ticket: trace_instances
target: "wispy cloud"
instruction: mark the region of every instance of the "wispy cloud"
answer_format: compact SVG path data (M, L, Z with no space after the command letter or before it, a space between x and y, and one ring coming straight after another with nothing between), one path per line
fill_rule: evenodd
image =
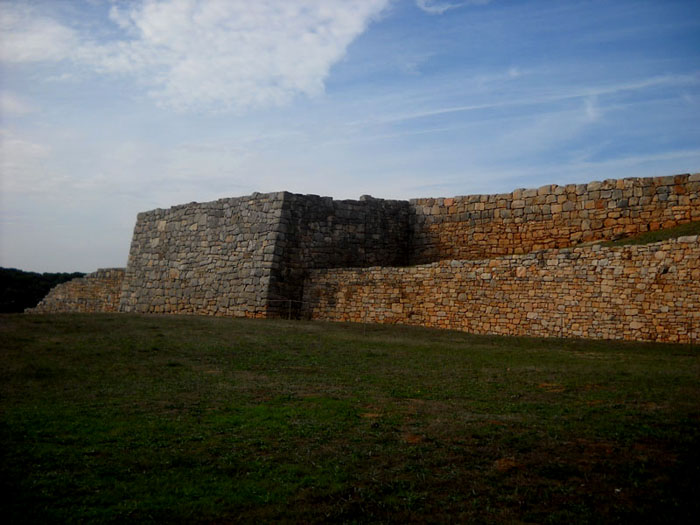
M10 115L24 115L36 111L36 108L28 101L12 92L6 91L2 91L0 94L0 120Z
M597 98L596 96L592 96L585 99L585 110L586 120L589 122L594 122L601 118L602 112L598 104Z
M485 193L614 177L663 175L699 169L700 161L698 120L700 84L696 2L596 2L415 0L0 0L0 265L45 270L87 270L124 263L136 212L179 203L278 190L356 198L363 193L389 198Z
M490 3L492 0L466 0L458 2L452 2L437 0L416 0L416 5L422 10L430 14L442 14L447 11L453 9L473 5L484 5Z
M660 153L644 154L625 156L620 157L603 161L588 161L570 165L569 169L573 171L588 171L602 173L622 173L627 174L623 169L637 167L644 164L659 163L666 161L674 161L673 168L663 168L658 171L659 175L669 175L668 169L676 170L672 173L681 173L685 170L691 170L696 169L697 163L700 158L700 149L684 149L680 150L673 150ZM676 161L690 161L686 163L680 163Z
M45 16L38 10L26 4L4 2L0 8L0 60L9 63L21 63L62 60L68 57L70 53L78 44L78 37L73 30L50 18Z
M531 105L547 104L568 100L583 99L591 106L587 110L589 116L593 116L597 97L631 91L638 91L661 86L694 86L700 84L700 74L691 74L687 75L666 75L653 77L630 82L572 88L565 86L560 86L549 93L539 93L526 96L500 97L494 100L483 103L441 107L383 116L367 121L358 121L349 123L349 125L372 124L384 124L418 119L454 113L459 113L479 110ZM520 74L515 74L512 78L516 78Z
M22 137L8 130L0 129L0 183L1 193L45 191L49 188L51 177L47 176L45 162L50 154L50 148Z
M343 57L349 44L365 31L369 23L387 7L389 0L357 0L350 2L339 0L297 0L293 2L229 0L143 0L134 3L116 4L110 9L110 20L121 30L122 38L108 43L92 41L90 35L83 34L42 15L31 7L11 3L3 6L1 59L6 62L48 61L69 59L103 73L130 75L149 87L150 95L161 105L177 109L238 110L283 105L298 95L312 96L323 92L325 80L332 66Z

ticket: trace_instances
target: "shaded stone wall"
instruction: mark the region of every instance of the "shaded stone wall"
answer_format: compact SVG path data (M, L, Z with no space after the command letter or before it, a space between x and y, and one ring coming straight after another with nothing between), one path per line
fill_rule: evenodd
M408 202L377 199L364 197L360 200L334 200L329 197L285 193L285 201L280 226L281 235L276 250L281 255L279 267L272 277L270 297L271 308L278 307L280 315L288 315L297 313L303 293L303 283L308 270L316 268L361 267L380 265L404 265L408 262L409 232L408 220L409 208ZM283 299L293 299L291 305Z
M267 315L267 301L270 276L276 264L276 246L280 233L277 228L282 214L284 193L272 193L176 206L169 209L159 209L139 214L134 231L122 293L120 310L125 312L221 315L241 317L263 317Z
M60 284L51 289L47 295L36 307L26 310L27 313L59 313L74 312L97 313L114 312L118 311L125 270L120 268L100 269L83 277Z
M410 201L413 212L411 216L412 241L410 261L413 265L448 259L482 259L509 254L520 254L543 249L571 247L584 242L607 240L700 219L700 174L650 178L632 178L565 186L549 185L537 189L519 190L506 194L469 196L435 199L417 199Z
M461 330L473 333L554 337L580 337L602 339L625 339L666 342L700 343L700 243L697 235L649 245L606 248L595 246L534 252L526 255L510 255L489 260L467 261L443 261L426 265L400 268L376 267L361 269L323 269L311 271L305 285L303 314L311 319L375 323L395 323Z
M508 194L396 201L364 197L356 201L281 192L182 205L139 214L121 287L119 312L174 313L256 317L304 315L321 319L417 324L485 333L677 341L694 341L698 328L698 242L693 238L646 247L607 249L594 246L566 248L700 219L700 174L653 178L636 178L516 191ZM116 309L115 281L97 276L98 272L66 287L53 290L36 311L108 311ZM418 263L434 263L415 267L401 267Z
M176 313L255 317L288 315L290 305L296 314L300 303L305 272L310 268L404 263L407 257L408 221L408 203L375 199L360 201L335 201L327 197L280 192L201 203L193 203L139 214L133 235L120 308L123 312L158 313Z

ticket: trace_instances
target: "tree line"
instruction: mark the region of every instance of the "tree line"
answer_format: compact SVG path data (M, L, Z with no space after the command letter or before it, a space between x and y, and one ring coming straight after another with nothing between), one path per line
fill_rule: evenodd
M28 272L12 268L0 268L0 313L7 313L22 312L27 308L34 307L46 296L50 289L61 283L77 278L84 277L84 273L77 272L69 273L44 273Z

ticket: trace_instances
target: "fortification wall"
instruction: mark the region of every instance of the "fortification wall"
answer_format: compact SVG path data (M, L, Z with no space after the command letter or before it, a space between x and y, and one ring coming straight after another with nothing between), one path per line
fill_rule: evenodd
M422 264L447 259L482 259L509 254L521 254L544 249L570 247L584 242L607 240L700 219L700 174L649 178L632 178L565 186L549 185L537 189L517 190L511 193L492 195L479 195L434 199L417 199L410 201L412 209L411 220L412 242L410 260L412 264Z
M282 192L176 206L166 210L158 209L138 215L131 246L120 309L125 312L202 314L232 316L263 317L288 314L290 304L295 314L300 302L304 277L310 268L404 263L407 257L408 221L408 203L375 199L360 201L335 201L331 198Z
M308 270L316 268L361 267L380 265L402 265L407 263L409 245L408 202L377 199L364 197L359 200L334 200L329 197L285 193L285 202L280 224L281 235L278 241L277 250L281 255L279 267L272 277L270 303L272 309L281 309L279 315L288 315L290 305L292 316L296 314L302 297L304 280ZM283 299L293 299L291 305Z
M125 312L221 315L241 317L263 317L267 315L267 300L271 273L280 254L276 247L280 234L278 227L282 212L284 193L270 193L238 198L224 199L206 203L194 203L139 213L134 231L122 293L120 310Z
M482 333L696 342L700 328L700 252L696 236L649 246L610 249L597 246L569 248L580 243L604 240L700 219L700 174L654 178L636 178L516 191L508 194L400 201L363 198L359 201L335 201L331 198L281 192L183 205L138 214L126 271L106 277L99 272L54 289L35 311L115 311L118 285L121 281L120 312L175 313L256 317L302 314L317 319L416 324ZM401 266L416 263L433 263L414 267Z
M102 313L118 311L121 291L125 270L121 268L112 268L110 269L100 269L81 278L74 279L58 285L51 289L47 295L36 307L26 310L27 313L65 313L69 312Z
M525 255L510 255L490 260L462 261L455 260L405 268L323 269L311 271L304 287L304 316L318 320L408 324L461 330L473 333L557 337L574 337L696 343L700 340L700 243L697 235L649 245L605 248L598 245L571 249L538 251Z

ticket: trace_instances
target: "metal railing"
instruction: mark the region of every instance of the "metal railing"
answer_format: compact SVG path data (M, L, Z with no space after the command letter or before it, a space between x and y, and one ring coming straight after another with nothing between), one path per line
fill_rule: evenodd
M280 297L279 299L267 299L267 303L282 303L282 305L287 304L287 319L290 320L292 319L292 305L294 304L303 305L309 303L304 301L284 297Z

